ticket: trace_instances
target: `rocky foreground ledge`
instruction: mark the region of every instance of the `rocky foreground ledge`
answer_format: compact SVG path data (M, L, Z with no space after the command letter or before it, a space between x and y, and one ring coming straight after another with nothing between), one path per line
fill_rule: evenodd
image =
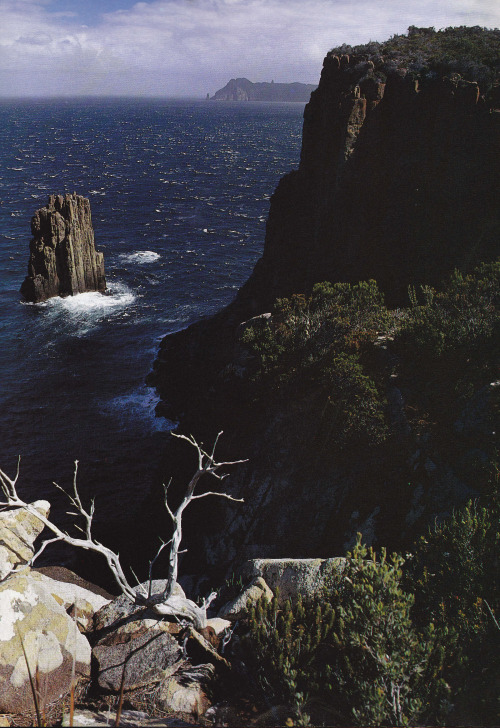
M300 596L319 594L333 574L342 572L345 559L262 559L245 562L237 574L238 587L232 595L221 593L222 599L203 629L197 630L183 621L161 618L146 607L135 604L124 594L114 597L62 567L31 568L35 542L45 527L38 517L21 507L0 512L0 725L17 725L35 713L31 677L36 674L40 695L39 706L45 714L64 718L61 725L115 725L115 713L104 707L115 705L122 690L133 709L124 711L120 724L139 726L186 726L205 717L220 725L220 706L211 704L210 696L217 681L232 674L237 677L239 668L224 649L230 640L237 644L236 623L248 617L249 610L263 595L269 600L279 593L281 605L288 598L294 605ZM72 685L76 687L77 703L72 722L69 716L68 705ZM159 594L165 587L165 580L155 580L141 586ZM32 504L41 517L48 517L50 505L46 500ZM152 718L141 709L144 705L158 717ZM176 584L177 593L184 595L182 585ZM182 583L187 590L190 582L187 577Z
M92 225L90 203L88 199L74 193L64 195L50 195L47 206L37 210L31 221L31 230L33 237L30 244L30 254L28 266L28 274L21 287L21 292L25 299L31 302L40 302L55 296L67 296L90 291L104 292L106 288L103 254L95 249L94 234Z

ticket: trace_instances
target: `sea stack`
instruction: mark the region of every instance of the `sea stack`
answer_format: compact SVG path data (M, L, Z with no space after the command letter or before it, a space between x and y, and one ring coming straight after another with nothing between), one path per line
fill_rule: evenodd
M88 199L74 193L64 195L50 195L47 206L37 210L31 221L31 230L33 237L30 244L30 256L28 266L28 274L20 289L23 296L30 302L40 302L55 296L67 296L90 291L104 292L106 288L103 253L96 251L91 216L90 203Z

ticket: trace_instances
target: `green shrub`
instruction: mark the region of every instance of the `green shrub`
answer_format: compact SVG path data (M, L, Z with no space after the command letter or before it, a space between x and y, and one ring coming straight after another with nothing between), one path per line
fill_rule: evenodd
M464 706L469 716L473 711L483 724L499 723L500 719L500 702L498 692L500 673L498 658L500 643L499 617L500 613L500 507L497 493L492 493L486 506L472 500L464 507L454 512L448 520L434 525L427 535L418 541L414 557L410 562L406 582L415 589L416 599L414 612L417 620L424 625L430 620L453 630L460 638L447 649L447 661L450 666L450 676L458 704ZM498 474L494 481L498 486Z
M315 724L328 723L359 725L410 725L422 720L435 721L440 717L448 691L442 676L444 650L442 644L450 638L446 628L436 629L432 623L417 631L410 617L415 598L401 586L403 558L397 554L388 559L383 549L379 559L362 545L360 535L352 553L347 556L345 570L315 604L299 604L293 609L288 602L281 611L276 598L270 603L260 601L250 615L250 630L245 642L249 663L258 676L261 689L268 701L304 708L315 710Z
M291 717L302 718L302 723L308 723L303 710L308 697L321 691L322 687L319 683L324 667L324 657L322 653L326 641L332 630L334 617L333 609L329 603L317 601L304 604L300 597L293 609L288 599L283 608L279 608L279 593L270 602L263 598L250 611L250 631L245 640L246 661L250 664L252 673L256 676L261 695L275 704L284 704L290 707Z
M412 406L419 407L421 417L425 412L431 420L453 422L473 395L483 386L498 377L498 365L500 353L500 262L480 265L472 275L464 275L456 270L443 292L437 292L428 287L423 289L423 302L419 304L417 294L414 289L410 289L411 307L406 311L394 342L394 348L400 361L399 370L409 382L413 398ZM491 405L495 407L494 396Z
M408 77L424 83L434 77L459 73L465 80L478 82L482 93L488 92L498 78L499 69L498 56L498 48L500 40L500 30L466 26L450 27L436 31L432 28L421 28L410 25L407 35L395 35L385 42L379 43L372 42L357 46L343 45L332 49L331 54L336 55L346 54L364 57L374 63L374 75L381 72L388 75L402 69L407 72ZM353 85L359 82L359 77L353 72Z
M480 265L473 274L465 276L458 271L454 273L444 291L439 294L428 287L422 289L424 296L424 303L419 306L414 288L410 292L411 310L405 320L399 336L400 341L412 350L412 354L417 357L438 358L450 353L454 356L458 353L464 354L463 358L477 354L477 350L497 346L500 320L500 262Z
M438 631L431 622L417 632L410 616L415 596L402 588L402 567L405 559L397 553L388 558L383 548L378 560L374 551L363 546L360 535L352 553L347 556L347 566L339 591L334 598L337 616L334 639L338 652L336 664L330 668L330 682L337 682L337 692L357 725L409 725L428 720L436 721L447 695L447 687L442 677L443 644L449 637L446 628Z
M323 283L315 285L311 296L295 295L288 299L278 299L271 319L260 318L245 328L241 338L242 343L251 354L254 364L251 376L254 399L266 402L280 397L285 401L293 393L294 400L307 399L313 401L318 413L316 438L325 444L335 442L340 447L360 439L371 443L385 438L384 409L385 401L369 371L374 341L378 334L387 330L393 321L374 280L352 286L346 283Z

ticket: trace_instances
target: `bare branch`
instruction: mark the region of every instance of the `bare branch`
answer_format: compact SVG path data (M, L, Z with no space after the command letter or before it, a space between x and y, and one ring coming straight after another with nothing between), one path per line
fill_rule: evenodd
M192 496L192 500L203 498L207 496L217 496L222 497L234 502L244 502L244 498L236 498L227 494L213 491L209 491L202 494Z
M5 502L0 502L0 507L19 507L36 517L54 534L54 538L47 539L32 558L31 563L39 556L48 545L60 541L79 548L99 553L104 557L121 591L134 602L148 606L159 616L170 616L181 622L188 622L199 628L206 626L206 611L216 595L212 594L199 606L189 599L174 592L178 574L178 556L186 551L180 549L182 534L182 516L185 509L193 500L212 495L222 497L234 502L244 502L228 494L211 491L195 495L195 490L202 475L211 475L219 479L227 477L217 472L220 468L244 463L246 460L215 462L215 450L222 432L217 435L210 455L199 446L194 437L171 433L176 437L187 442L196 449L198 456L198 468L189 482L183 500L174 512L167 502L168 488L171 481L165 487L165 506L173 524L173 536L168 542L162 542L155 556L149 563L149 583L147 594L133 588L129 583L120 564L119 554L104 546L92 537L91 530L95 507L93 498L88 511L83 506L77 487L78 461L75 461L72 494L68 492L56 483L55 487L66 495L74 509L67 513L84 519L85 525L83 529L75 523L76 528L84 534L84 538L74 537L63 531L40 512L31 504L24 501L18 496L16 488L20 469L20 457L18 461L16 476L12 480L0 469L0 488L5 498ZM152 569L160 554L169 545L168 570L166 588L159 594L152 594Z
M43 542L38 550L33 556L30 562L31 563L32 563L38 558L48 545L63 540L59 537L56 537L52 539L47 539Z

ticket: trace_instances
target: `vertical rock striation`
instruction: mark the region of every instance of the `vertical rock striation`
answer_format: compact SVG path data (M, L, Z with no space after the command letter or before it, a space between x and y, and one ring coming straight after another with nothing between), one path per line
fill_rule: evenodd
M91 291L105 292L106 288L103 254L95 250L94 237L89 200L74 193L64 195L51 195L46 207L37 210L31 221L32 240L30 244L30 255L28 267L28 274L21 287L21 293L30 302L40 302L55 296L66 296Z
M406 304L409 283L438 285L456 267L468 272L480 261L494 259L498 253L498 158L500 122L497 87L483 96L477 83L464 80L458 73L418 79L401 67L386 76L364 55L329 55L325 58L320 84L305 109L300 168L282 178L272 198L263 257L238 297L253 307L252 313L259 313L277 297L310 289L313 283L324 280L353 282L374 277L392 304Z

